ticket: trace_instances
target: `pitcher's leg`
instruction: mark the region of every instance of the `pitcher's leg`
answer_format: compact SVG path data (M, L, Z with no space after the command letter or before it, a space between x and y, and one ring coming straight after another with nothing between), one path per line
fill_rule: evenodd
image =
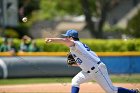
M136 93L136 90L132 90L120 87L117 87L113 86L112 81L111 81L107 71L107 69L105 65L106 64L101 64L100 66L99 64L98 70L99 68L97 75L96 73L96 77L99 79L96 79L96 80L106 92L107 93Z
M71 89L71 93L79 93L79 87L72 86Z
M106 92L107 93L117 93L118 89L117 87L113 86L112 81L111 81L106 68L105 64L101 63L98 67L98 70L95 74L95 80Z
M79 93L80 85L81 84L92 80L92 79L89 75L88 73L82 71L78 73L72 80L72 84L71 93Z
M137 93L136 90L132 90L120 87L118 87L118 93Z

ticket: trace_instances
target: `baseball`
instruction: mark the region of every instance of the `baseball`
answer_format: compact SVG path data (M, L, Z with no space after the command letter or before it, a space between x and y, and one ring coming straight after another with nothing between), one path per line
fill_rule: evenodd
M27 22L27 17L23 17L22 20L23 22Z
M48 41L49 42L51 42L50 38Z

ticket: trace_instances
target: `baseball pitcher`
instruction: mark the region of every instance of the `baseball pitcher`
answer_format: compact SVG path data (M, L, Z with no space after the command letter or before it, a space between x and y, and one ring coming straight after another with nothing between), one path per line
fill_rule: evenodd
M100 59L96 54L96 53L91 50L87 45L81 42L80 41L78 37L78 33L77 31L72 29L73 30L66 30L68 31L64 34L61 34L65 37L63 38L46 38L45 40L46 44L48 42L52 42L61 43L65 45L70 48L70 54L69 52L67 61L68 65L74 66L78 66L82 69L72 80L72 82L71 93L79 93L80 85L81 84L89 81L94 80L104 89L106 93L140 93L140 91L137 89L128 89L120 87L115 87L112 83L108 74L108 72L106 66Z

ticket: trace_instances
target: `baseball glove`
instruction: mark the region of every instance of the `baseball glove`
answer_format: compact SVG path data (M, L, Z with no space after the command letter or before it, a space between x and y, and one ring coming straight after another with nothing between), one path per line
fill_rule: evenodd
M71 66L74 64L76 64L76 62L71 53L70 52L67 56L67 64Z

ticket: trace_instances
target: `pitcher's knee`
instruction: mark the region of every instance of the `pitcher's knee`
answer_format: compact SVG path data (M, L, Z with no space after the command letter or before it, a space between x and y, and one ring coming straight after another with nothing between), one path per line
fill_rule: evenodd
M79 87L80 84L78 83L78 79L77 81L74 77L72 80L72 86L77 87Z

